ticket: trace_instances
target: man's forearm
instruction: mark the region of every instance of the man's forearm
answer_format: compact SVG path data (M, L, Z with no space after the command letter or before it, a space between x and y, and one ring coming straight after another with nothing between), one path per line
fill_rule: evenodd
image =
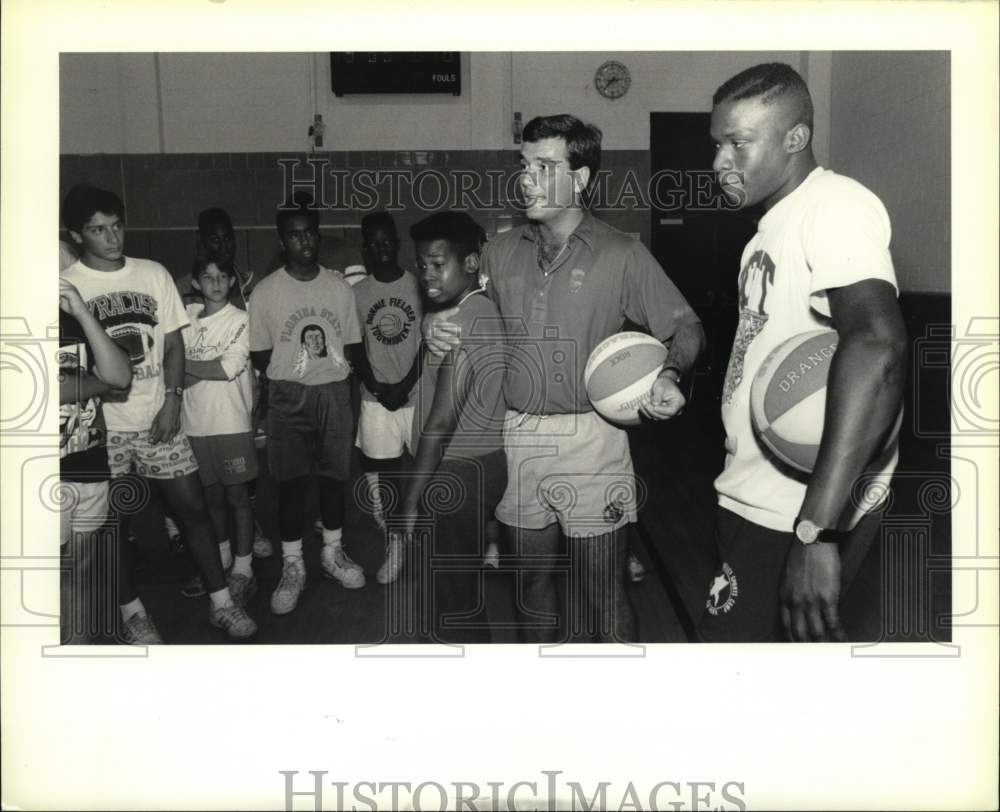
M164 385L168 391L183 386L185 369L185 360L183 344L183 340L178 332L176 331L165 336L165 342L163 366Z
M194 360L186 359L185 369L188 374L203 380L226 381L230 378L226 373L220 359L204 360Z
M900 343L861 334L841 336L837 351L832 360L827 389L826 414L822 439L815 466L809 482L800 514L823 527L834 528L848 504L856 480L877 453L898 413L904 384L906 351Z
M684 377L693 370L698 359L705 346L705 333L700 321L679 327L671 339L667 357L664 366L677 368Z

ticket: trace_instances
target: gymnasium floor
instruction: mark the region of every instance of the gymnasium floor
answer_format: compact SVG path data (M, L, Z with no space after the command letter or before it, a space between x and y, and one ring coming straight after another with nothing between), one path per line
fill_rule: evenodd
M642 426L629 432L637 471L648 491L630 539L634 550L648 570L646 579L627 587L637 615L640 643L687 643L702 603L713 565L712 530L715 502L712 482L723 462L723 438L712 380L704 380L685 414L675 422ZM913 525L914 507L929 480L947 473L947 462L911 437L905 437L887 526L902 527L904 540L923 534L917 548L910 544L906 570L896 566L891 544L874 546L852 587L843 596L841 613L852 640L949 640L945 614L950 606L950 572L940 564L950 556L950 516L941 512ZM345 546L352 558L363 566L369 582L361 590L348 590L322 576L318 561L320 540L308 521L304 527L308 583L297 610L281 618L270 613L269 598L280 577L280 545L272 558L254 561L259 590L246 607L259 626L256 644L357 644L385 642L388 590L373 577L384 558L384 539L372 519L349 501L345 529ZM187 558L170 555L159 508L155 501L133 520L139 548L137 578L141 595L168 644L228 644L223 634L207 624L208 598L182 598L178 589L194 572ZM493 643L517 643L511 608L513 572L484 570L485 618L491 623ZM257 511L263 530L273 540L277 540L275 490L265 474L259 481ZM311 516L316 514L315 499L310 499ZM355 477L361 473L355 459Z

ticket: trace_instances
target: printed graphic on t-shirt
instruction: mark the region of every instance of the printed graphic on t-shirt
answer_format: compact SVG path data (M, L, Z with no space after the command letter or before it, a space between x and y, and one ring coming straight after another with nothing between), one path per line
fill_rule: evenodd
M417 314L412 305L398 297L381 298L372 304L365 318L365 323L370 335L381 344L391 346L404 342L410 335L417 320Z
M741 271L739 279L739 297L740 311L739 322L727 370L723 391L723 404L731 403L734 392L743 381L744 361L749 346L766 325L768 319L767 296L773 286L775 273L775 264L766 251L758 250L753 253Z
M226 350L237 342L247 328L246 322L240 326L228 342L224 345L219 341L213 341L208 338L209 328L199 323L195 331L195 335L191 336L185 346L186 357L190 360L213 360L219 358Z
M104 446L106 442L104 430L98 423L99 407L97 399L92 397L84 401L61 404L59 408L60 434L60 458L99 446ZM81 343L61 346L57 352L57 362L60 375L75 375L86 372L88 365L86 344Z
M99 295L87 302L89 308L111 338L128 353L133 367L133 381L155 378L161 374L161 364L155 360L153 332L158 322L157 312L158 304L154 297L146 293L131 291L119 291L112 293Z
M346 360L335 347L329 346L327 342L326 330L319 323L307 323L299 330L299 337L300 347L294 367L294 374L299 378L305 378L324 368L343 368L347 366ZM325 310L328 321L334 321L339 336L339 321Z

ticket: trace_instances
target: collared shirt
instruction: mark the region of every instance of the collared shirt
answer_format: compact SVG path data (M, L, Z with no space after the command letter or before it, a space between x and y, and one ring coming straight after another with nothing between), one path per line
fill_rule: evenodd
M504 319L511 351L504 391L509 408L532 414L582 413L592 411L582 380L589 354L603 340L621 330L626 318L648 329L659 340L668 343L679 327L698 323L698 318L659 264L641 243L587 213L546 273L538 265L537 228L528 224L496 236L485 246L481 267L490 280L489 290Z

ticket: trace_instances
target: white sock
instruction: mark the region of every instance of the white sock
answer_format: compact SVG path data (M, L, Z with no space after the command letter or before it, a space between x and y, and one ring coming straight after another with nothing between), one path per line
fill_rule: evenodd
M336 547L342 545L342 529L329 530L324 528L322 532L324 545Z
M233 557L231 549L231 543L229 539L219 542L218 546L223 569L227 570L233 565Z
M302 540L300 539L293 541L281 541L283 558L302 557Z
M128 621L133 615L141 613L145 615L145 608L140 598L138 597L126 604L120 605L120 609L123 621Z
M169 537L172 538L180 535L180 531L178 526L174 520L168 516L164 517L166 531Z
M252 568L252 553L245 556L235 556L231 572L234 575L242 575L248 577L252 577L253 573Z
M209 595L213 608L219 609L223 607L232 600L228 587L224 587L224 588L215 592L209 593Z

